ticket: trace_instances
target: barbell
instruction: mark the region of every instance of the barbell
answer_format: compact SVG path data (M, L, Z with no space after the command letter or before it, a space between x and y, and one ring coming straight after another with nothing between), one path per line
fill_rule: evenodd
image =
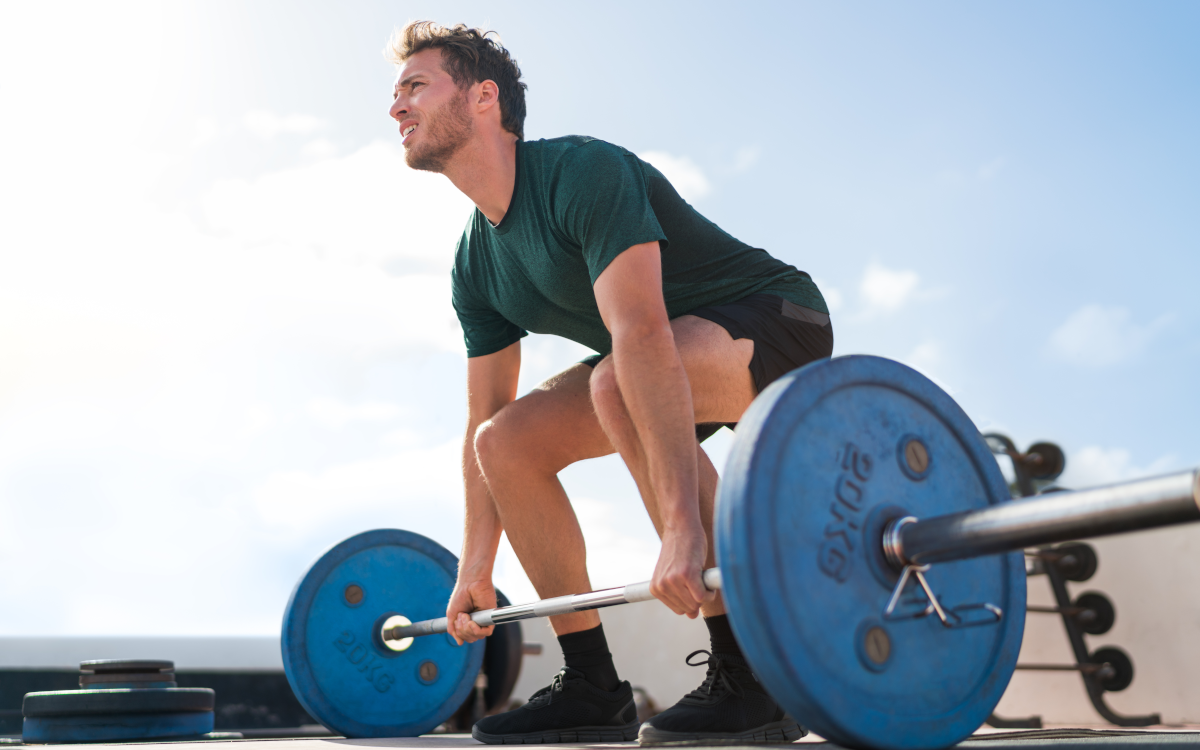
M986 443L961 408L933 382L906 366L874 356L849 356L813 363L782 378L763 392L744 415L718 491L715 531L718 568L703 572L706 587L722 591L735 634L755 674L790 715L818 734L843 746L904 750L948 747L970 735L993 712L1013 674L1025 624L1024 547L1200 520L1200 473L1195 471L1013 502L1001 472ZM472 687L483 656L483 642L458 647L445 632L444 610L457 575L454 555L425 537L407 531L375 530L354 536L327 551L298 583L285 611L282 643L285 669L298 698L313 717L333 730L355 737L416 735L435 728L460 706ZM473 613L472 619L483 626L652 599L646 582Z

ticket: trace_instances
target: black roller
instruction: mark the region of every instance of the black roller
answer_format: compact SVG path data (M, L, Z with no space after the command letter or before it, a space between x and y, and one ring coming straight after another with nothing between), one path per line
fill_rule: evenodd
M1090 654L1090 661L1103 667L1096 674L1097 681L1104 690L1110 692L1117 692L1126 689L1132 682L1134 675L1134 668L1130 657L1121 649L1114 647L1104 647Z
M1066 459L1064 453L1060 447L1053 443L1045 442L1039 442L1030 446L1023 455L1022 462L1030 477L1034 479L1046 481L1054 480L1061 475L1065 468Z
M1075 614L1073 618L1076 624L1086 633L1093 635L1100 635L1108 632L1115 623L1115 609L1109 598L1099 592L1085 592L1075 599L1072 605L1084 611Z
M1085 543L1068 543L1056 547L1053 551L1058 557L1051 563L1056 566L1066 579L1077 582L1086 581L1093 577L1098 567L1098 557L1093 547Z

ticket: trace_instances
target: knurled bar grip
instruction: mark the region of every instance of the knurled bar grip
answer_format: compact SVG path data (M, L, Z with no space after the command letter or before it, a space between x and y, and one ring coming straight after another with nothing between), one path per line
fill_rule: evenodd
M650 592L651 582L647 581L580 594L561 596L524 604L478 611L471 614L471 620L481 627L485 627L520 620L551 616L655 599ZM383 631L383 640L396 640L447 632L447 619L443 617L418 622L405 626L397 626ZM705 588L718 592L721 588L721 575L718 567L703 571L702 577Z
M884 536L885 555L893 565L922 564L968 558L1021 549L1042 544L1109 535L1184 523L1200 521L1200 469L1180 473L1070 492L1055 492L1032 499L1000 504L983 509L906 522L893 522Z

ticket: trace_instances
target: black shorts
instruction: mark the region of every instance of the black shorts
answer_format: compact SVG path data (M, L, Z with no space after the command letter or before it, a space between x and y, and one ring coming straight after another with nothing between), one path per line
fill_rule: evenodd
M833 335L829 315L797 305L772 294L754 294L729 304L697 308L688 314L709 320L723 327L735 339L749 338L755 343L754 352L749 367L757 391L761 393L769 384L788 372L809 363L832 355ZM697 439L704 441L723 426L736 427L735 423L705 423L696 425ZM592 355L581 362L594 368L606 355Z

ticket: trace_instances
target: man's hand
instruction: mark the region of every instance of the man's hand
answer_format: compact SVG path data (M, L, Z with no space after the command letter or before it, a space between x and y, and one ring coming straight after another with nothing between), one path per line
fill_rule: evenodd
M700 612L700 606L713 600L716 594L705 587L701 579L707 554L708 544L702 527L697 524L695 529L684 531L664 531L662 538L662 547L651 583L651 593L677 614L685 614L690 618L696 618Z
M491 635L494 630L494 626L482 628L470 619L470 613L483 609L496 608L497 600L495 590L490 580L481 580L465 581L460 577L448 603L446 615L447 621L447 631L461 646L464 642L471 643Z

